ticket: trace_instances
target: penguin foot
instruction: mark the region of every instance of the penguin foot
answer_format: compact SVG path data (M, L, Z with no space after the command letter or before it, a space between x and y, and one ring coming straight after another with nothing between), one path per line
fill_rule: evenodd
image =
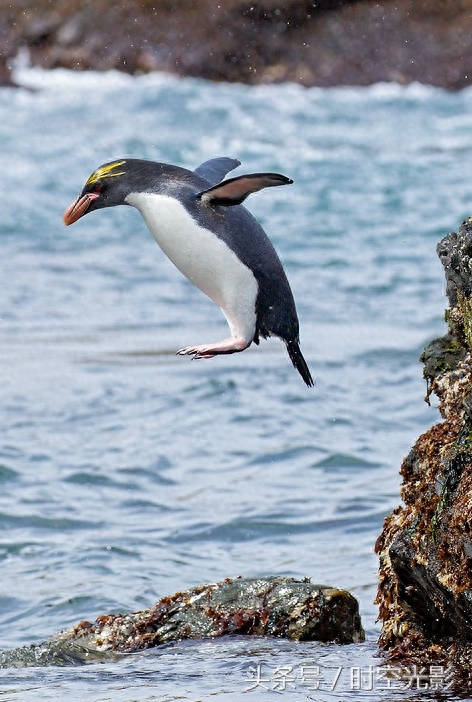
M237 353L242 351L249 347L250 343L243 339L235 338L230 338L219 342L205 345L190 346L179 350L176 355L188 355L193 356L193 360L207 358L212 358L217 355Z

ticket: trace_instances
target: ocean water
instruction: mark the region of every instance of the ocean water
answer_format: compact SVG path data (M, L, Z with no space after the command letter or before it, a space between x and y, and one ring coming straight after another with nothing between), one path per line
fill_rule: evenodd
M180 643L86 667L1 670L0 700L223 700L280 699L391 699L378 674L375 541L385 516L399 504L399 467L417 436L440 418L436 409L424 403L425 386L418 358L426 342L444 333L444 275L434 250L438 241L471 214L472 90L453 93L418 85L306 90L294 85L250 87L167 77L18 69L17 78L26 89L0 89L0 145L3 165L0 186L0 651L38 642L61 630L104 613L139 610L176 591L229 576L289 575L349 589L359 600L367 643L348 647L239 637ZM120 156L154 159L192 168L220 154L238 158L243 164L234 174L269 170L287 174L295 184L254 195L246 202L276 245L291 283L300 316L302 348L317 383L306 389L277 338L233 356L195 362L174 354L182 346L225 338L226 324L219 310L175 270L157 247L136 210L122 207L91 214L66 229L61 216L96 166ZM318 689L300 675L303 664L321 668ZM394 690L401 699L419 694L412 684L410 691Z

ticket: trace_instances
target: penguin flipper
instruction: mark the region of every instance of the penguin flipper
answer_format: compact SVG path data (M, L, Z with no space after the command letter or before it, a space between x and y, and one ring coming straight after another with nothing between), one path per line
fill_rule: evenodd
M272 173L256 173L236 177L226 180L206 190L201 192L197 195L203 202L215 205L219 205L232 206L240 204L251 194L264 188L294 183L292 180L280 174Z
M196 168L194 172L198 175L204 178L213 184L219 183L227 174L227 173L241 165L241 161L227 157L220 157L206 161Z

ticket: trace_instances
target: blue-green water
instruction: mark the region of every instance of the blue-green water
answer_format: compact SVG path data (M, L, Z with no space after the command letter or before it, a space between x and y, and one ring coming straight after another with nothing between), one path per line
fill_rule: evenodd
M355 690L353 671L376 664L376 560L372 549L385 515L399 503L399 466L417 436L438 419L437 411L423 403L425 388L417 359L425 343L444 332L444 284L435 244L471 213L472 92L451 93L420 86L380 85L365 89L304 90L290 84L257 88L154 76L140 77L22 70L17 77L35 90L0 90L0 144L3 164L0 185L0 484L0 650L40 641L60 630L105 612L143 609L168 593L228 576L291 575L348 588L359 600L368 643L349 647L236 638L180 644L86 668L5 670L0 673L0 700L145 700L270 699L283 693L291 699L391 699L376 678L372 689ZM238 355L197 362L173 355L182 346L223 338L227 333L221 312L174 269L155 244L136 210L123 207L92 214L66 230L61 214L97 165L123 155L160 160L191 168L219 154L239 158L244 165L234 173L275 170L295 179L294 185L254 195L247 204L266 229L284 262L298 306L303 350L318 384L309 391L291 366L281 341L272 340ZM277 684L276 667L304 665L324 665L326 679L315 692L299 678L284 691ZM257 664L265 665L266 688L249 690ZM335 690L329 688L339 667L343 669Z

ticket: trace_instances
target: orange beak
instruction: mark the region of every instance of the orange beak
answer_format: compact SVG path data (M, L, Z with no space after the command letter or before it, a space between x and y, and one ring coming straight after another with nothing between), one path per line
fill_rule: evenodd
M65 225L68 226L72 224L85 214L93 200L100 196L98 193L89 193L77 198L67 209L64 214L63 219Z

